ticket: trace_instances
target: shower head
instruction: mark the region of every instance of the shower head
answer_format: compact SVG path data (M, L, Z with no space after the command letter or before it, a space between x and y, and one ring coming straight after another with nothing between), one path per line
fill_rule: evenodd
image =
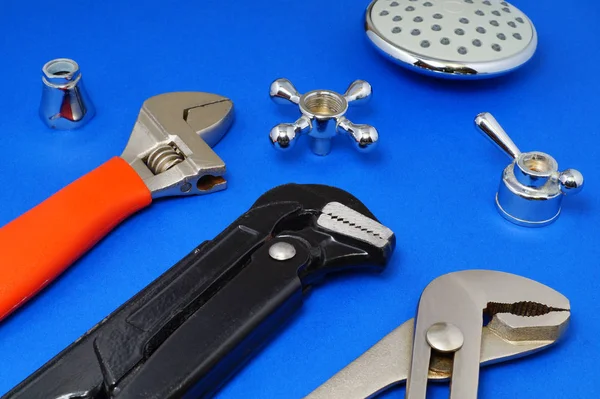
M498 0L374 0L366 10L366 32L368 37L379 50L397 63L419 72L444 78L477 79L497 76L511 71L523 65L533 56L537 46L537 33L532 23L524 13L507 2Z

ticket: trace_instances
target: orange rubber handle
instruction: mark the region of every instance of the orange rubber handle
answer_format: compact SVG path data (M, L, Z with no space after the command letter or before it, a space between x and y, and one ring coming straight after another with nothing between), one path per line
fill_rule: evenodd
M38 292L67 268L123 220L152 202L151 194L143 181L128 163L119 157L115 157L61 190L40 204L6 225L0 229L0 320L5 317Z

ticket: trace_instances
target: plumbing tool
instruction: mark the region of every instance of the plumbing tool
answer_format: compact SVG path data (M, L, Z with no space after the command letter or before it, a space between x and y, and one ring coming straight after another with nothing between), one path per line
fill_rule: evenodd
M143 398L147 399L208 398L284 324L302 304L304 295L330 272L364 269L381 272L387 263L395 246L395 236L389 229L379 223L365 205L349 193L330 186L289 184L272 189L262 195L250 209L215 238L200 245L170 269L6 395L5 399L52 399L67 398L74 399Z
M553 345L565 333L570 317L570 302L562 294L538 282L512 274L486 270L467 270L444 275L431 282L424 290L419 302L416 319L406 321L308 396L305 399L363 399L372 398L394 386L406 382L406 399L425 399L428 381L451 381L450 399L477 399L480 366L501 362L531 354Z
M229 99L215 94L196 92L177 92L155 96L144 102L124 152L74 182L0 229L0 320L7 316L48 284L124 219L150 204L154 198L167 196L205 194L225 189L226 183L223 177L225 165L211 148L224 136L233 121L233 104Z

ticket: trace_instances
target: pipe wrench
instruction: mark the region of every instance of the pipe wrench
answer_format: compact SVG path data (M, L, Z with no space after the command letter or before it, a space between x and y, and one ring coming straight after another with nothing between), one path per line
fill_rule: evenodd
M131 398L160 399L209 397L284 324L302 304L304 294L328 273L362 268L380 272L387 263L395 246L395 237L392 231L380 224L366 207L348 192L329 186L288 184L268 191L245 213L215 238L202 244L152 283L89 331L6 395L4 399L86 399Z
M157 197L211 193L225 189L226 183L222 176L225 171L225 164L211 149L226 133L233 121L233 104L229 99L215 94L196 92L177 92L155 96L144 102L125 150L120 157L115 157L64 188L37 206L0 228L0 321L54 279L124 219L150 204Z
M306 397L306 399L359 399L372 398L393 386L406 382L406 399L425 399L428 380L443 381L450 380L450 399L477 399L480 365L492 364L524 356L546 348L556 343L566 330L570 316L570 305L568 299L553 289L532 280L512 274L485 270L469 270L444 275L436 279L426 287L419 301L416 320L411 318L392 332Z

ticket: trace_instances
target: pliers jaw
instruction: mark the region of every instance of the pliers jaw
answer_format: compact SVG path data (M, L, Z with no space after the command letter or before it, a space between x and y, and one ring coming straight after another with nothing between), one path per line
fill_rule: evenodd
M556 291L538 282L511 274L486 270L470 270L443 275L432 282L423 291L418 308L411 367L407 384L407 399L425 399L431 359L435 355L446 352L453 356L450 398L476 399L482 350L484 313L490 318L487 328L498 337L515 345L532 342L542 343L547 346L555 342L565 330L570 316L570 307L568 299ZM516 356L513 350L505 353L500 350L495 356L494 361L508 360ZM523 346L519 354L524 355L532 350Z
M451 381L451 398L467 399L477 397L478 374L480 365L492 364L526 356L556 344L564 334L570 318L570 305L568 299L558 292L533 280L506 273L482 270L468 270L441 276L430 283L424 291L419 302L417 319L410 319L398 327L363 354L306 397L306 399L361 399L372 398L393 386L408 382L406 398L424 398L428 381ZM432 332L436 332L434 326L443 333L436 338ZM463 339L456 341L456 329ZM440 324L456 326L440 329Z

